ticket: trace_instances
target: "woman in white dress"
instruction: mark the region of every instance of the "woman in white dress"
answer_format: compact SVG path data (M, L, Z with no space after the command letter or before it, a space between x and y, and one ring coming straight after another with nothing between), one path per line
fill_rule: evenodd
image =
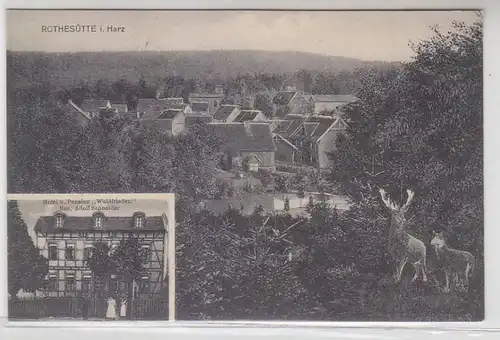
M111 296L110 296L107 301L107 306L106 319L111 320L116 319L116 300Z
M122 298L121 302L120 311L120 318L126 318L127 308L127 300L126 298Z

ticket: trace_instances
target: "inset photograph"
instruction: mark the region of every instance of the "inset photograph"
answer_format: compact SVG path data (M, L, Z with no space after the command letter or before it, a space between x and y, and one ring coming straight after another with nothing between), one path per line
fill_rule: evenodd
M169 232L173 232L174 214L174 195L168 194L143 195L139 194L122 195L102 194L52 195L11 195L8 201L8 262L9 320L47 320L51 319L82 320L169 320L169 268L175 264L169 262Z

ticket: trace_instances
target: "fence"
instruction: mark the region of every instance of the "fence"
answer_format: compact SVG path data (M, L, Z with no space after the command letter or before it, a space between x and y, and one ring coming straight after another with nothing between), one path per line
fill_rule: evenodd
M55 298L46 297L42 298L24 299L9 300L8 313L10 319L29 319L52 318L83 318L83 306L84 302L83 298ZM142 298L133 300L130 309L132 319L144 320L149 319L159 320L168 319L168 300L157 298L152 298L146 299ZM107 301L103 298L88 299L88 319L104 319L106 314L107 306ZM118 301L117 314L119 314L120 306Z

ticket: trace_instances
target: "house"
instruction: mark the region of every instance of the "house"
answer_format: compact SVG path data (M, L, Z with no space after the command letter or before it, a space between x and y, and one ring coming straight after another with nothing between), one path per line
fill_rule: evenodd
M275 111L275 115L281 118L285 117L288 114L310 114L310 102L305 99L303 91L297 91L281 91L277 93L273 99L273 104Z
M168 224L168 219L166 215L158 216L147 216L141 212L137 212L130 216L106 216L103 212L96 211L86 216L68 216L61 212L57 212L51 216L40 216L34 226L36 246L40 249L41 255L48 259L48 284L46 288L41 294L50 297L74 297L93 291L97 294L106 294L111 291L124 293L128 291L128 282L120 282L114 275L104 280L94 280L93 274L88 265L87 260L92 256L96 242L106 242L110 248L110 252L114 251L121 241L131 237L137 238L145 251L146 272L137 283L141 294L149 295L159 292L162 288L166 273L166 232Z
M267 117L259 110L241 110L239 114L240 115L237 115L233 121L234 122L240 122L255 121L253 122L262 121L267 121Z
M191 105L196 102L204 102L208 103L208 113L211 114L218 110L224 97L225 97L223 88L220 84L215 87L215 93L193 93L189 94L188 99Z
M96 116L101 108L111 108L112 106L111 102L108 100L85 99L84 99L80 107L84 111L89 113L92 118Z
M308 116L304 115L290 114L281 120L275 120L271 123L273 134L273 138L277 149L276 154L276 160L280 162L291 164L295 164L295 157L299 150L289 139L292 134L307 120Z
M214 122L228 123L233 122L236 117L240 114L240 109L235 105L221 105L217 111L213 114L213 118Z
M302 122L299 127L289 134L286 140L295 146L294 155L292 160L294 165L306 165L316 167L320 169L335 166L330 154L336 149L335 143L339 134L345 132L347 125L341 117L336 116L311 116Z
M353 102L357 100L356 96L350 95L337 95L330 94L326 95L312 95L312 102L314 106L314 114L320 114L325 111L337 111L343 106Z
M166 98L158 99L146 98L138 99L137 106L137 114L138 118L152 119L160 115L164 111L170 109L182 109L185 114L191 113L192 111L190 105L182 103L182 98Z
M76 105L72 100L68 100L68 103L66 104L64 108L65 112L75 118L78 123L84 127L87 127L90 123L92 119L91 113L83 111L78 105Z
M189 105L191 105L192 112L195 114L204 114L208 115L209 113L209 102L193 102Z
M141 125L151 127L156 126L162 131L172 136L177 136L185 130L185 123L186 115L182 109L169 109L162 112L154 118L144 118L140 119Z
M221 140L224 153L221 159L220 165L223 170L229 170L237 168L241 168L247 171L255 171L262 169L275 170L275 152L276 148L274 143L270 126L268 123L260 123L248 122L246 123L212 123L208 124L213 133Z

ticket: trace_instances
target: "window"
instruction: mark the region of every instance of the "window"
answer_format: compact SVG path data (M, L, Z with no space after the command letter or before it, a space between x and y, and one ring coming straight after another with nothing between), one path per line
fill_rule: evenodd
M82 292L90 292L91 282L91 275L90 273L86 273L83 275L82 282Z
M86 232L80 232L79 235L79 237L87 237L88 235L88 233Z
M57 273L53 272L55 273L49 273L48 279L48 283L47 290L51 292L54 292L59 290L58 284L58 280Z
M74 292L76 289L76 284L75 277L74 273L66 273L66 291L69 292Z
M110 232L109 235L111 237L116 237L116 232Z
M96 216L95 219L95 228L102 228L102 217L100 216Z
M84 260L88 260L92 257L93 251L93 246L91 245L86 245L84 249Z
M111 275L109 282L109 292L117 292L118 288L118 282L116 276L117 275Z
M140 292L143 294L147 294L150 293L151 287L151 285L149 277L145 276L141 278Z
M220 102L216 101L214 103L214 107L218 107L219 103Z
M136 228L142 228L143 226L143 218L142 216L138 216L135 218L135 222Z
M49 249L49 260L57 260L58 258L58 253L57 244L55 243L50 243L49 246L48 251Z
M63 224L63 217L61 215L57 215L56 218L56 228L62 228Z
M65 256L66 260L75 260L75 249L74 244L67 244L66 247L66 252Z

